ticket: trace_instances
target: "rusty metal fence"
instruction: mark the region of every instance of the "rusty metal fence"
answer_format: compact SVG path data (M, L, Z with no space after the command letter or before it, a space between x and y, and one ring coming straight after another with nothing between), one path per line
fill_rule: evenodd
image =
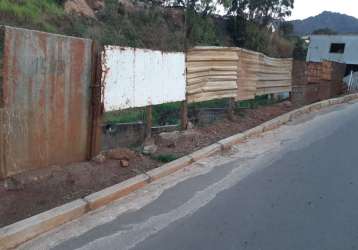
M91 131L91 122L92 70L93 64L91 40L70 37L10 27L4 27L3 70L3 79L1 87L3 93L0 123L0 177L7 177L28 170L58 164L64 164L86 160L90 149Z
M263 94L291 91L291 59L276 59L267 57L262 54L237 48L203 47L191 49L185 57L185 53L164 53L157 51L108 46L103 50L99 49L92 40L59 35L5 26L1 28L0 41L0 54L2 69L0 76L0 150L0 179L33 169L42 168L53 165L61 165L86 160L100 152L103 109L112 110L146 106L146 135L151 134L153 122L153 115L158 124L172 126L179 121L183 130L188 125L188 103L195 103L217 99L229 98L228 109L231 115L236 100L247 100ZM156 104L166 104L174 101L173 106L151 108ZM168 112L175 110L175 116L170 116L173 121L168 122ZM165 117L166 121L161 121L156 115Z

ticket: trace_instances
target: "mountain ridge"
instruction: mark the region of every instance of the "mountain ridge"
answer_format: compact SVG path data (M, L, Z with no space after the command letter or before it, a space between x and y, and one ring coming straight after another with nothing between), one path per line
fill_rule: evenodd
M328 28L340 34L349 33L358 33L358 18L344 14L336 12L325 11L320 14L315 16L314 16L301 20L293 20L289 22L293 24L294 33L298 35L307 35L312 34L315 30Z

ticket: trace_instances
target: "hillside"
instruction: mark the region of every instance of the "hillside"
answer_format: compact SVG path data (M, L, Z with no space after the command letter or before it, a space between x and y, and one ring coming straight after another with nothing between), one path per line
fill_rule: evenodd
M0 0L0 24L22 27L49 32L88 38L92 39L103 45L108 44L142 48L157 49L165 51L183 51L185 42L185 16L183 8L165 7L154 3L156 1L140 0L22 0ZM273 57L291 57L295 42L287 39L278 32L273 33L265 27L261 27L253 23L248 22L239 27L235 24L234 18L211 15L203 15L195 12L190 18L190 33L187 37L187 45L190 47L198 45L209 46L238 46L261 52ZM235 32L240 33L239 37Z
M319 15L302 20L297 20L291 21L294 27L295 34L300 35L306 35L310 34L314 31L319 29L328 28L339 33L358 33L358 19L354 17L343 14L325 11L320 14Z

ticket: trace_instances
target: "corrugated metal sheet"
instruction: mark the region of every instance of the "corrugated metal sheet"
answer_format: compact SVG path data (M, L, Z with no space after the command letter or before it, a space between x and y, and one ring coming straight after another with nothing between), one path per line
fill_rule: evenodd
M184 53L166 53L158 51L111 46L106 46L102 61L103 72L102 81L105 87L104 94L104 102L106 111L148 106L150 104L154 105L185 100L185 92L186 88L185 79L185 57Z
M272 58L268 57L263 54L239 48L211 47L196 47L188 51L187 58L187 96L189 102L197 102L223 98L229 98L234 97L238 100L247 100L252 99L258 95L286 92L290 92L292 88L292 59L286 59Z
M3 167L2 176L8 176L31 169L44 167L56 164L64 164L77 161L81 161L87 159L90 119L89 115L91 91L90 87L91 81L91 40L82 39L51 34L35 31L9 27L5 27L5 38L3 78L3 90L4 106L1 118L2 161Z
M187 99L189 103L224 98L236 97L237 88L238 60L237 48L206 47L197 47L187 52Z

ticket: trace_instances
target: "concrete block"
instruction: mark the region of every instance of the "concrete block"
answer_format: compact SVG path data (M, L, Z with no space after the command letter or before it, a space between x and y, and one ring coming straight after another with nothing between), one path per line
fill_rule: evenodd
M352 95L347 95L343 97L343 102L348 102L354 100L356 97L357 99L356 94L350 94Z
M335 99L330 99L329 101L330 105L335 105L342 104L343 103L343 99L341 98L333 98Z
M89 210L94 210L101 207L106 205L135 191L143 187L148 184L149 178L147 175L141 174L125 181L107 188L95 193L88 195L84 199L88 204Z
M247 139L247 137L257 136L261 134L264 130L264 126L262 125L258 125L260 126L255 127L244 132L244 133Z
M79 199L61 206L42 213L18 222L0 229L0 249L9 249L14 248L19 245L33 238L54 228L79 217L86 213L87 209L87 203L81 199Z
M309 109L310 113L312 111L317 111L321 109L322 107L322 106L321 102L317 102L319 103L316 103L309 105Z
M326 108L330 106L330 104L329 100L325 100L321 102L321 108Z
M290 121L290 115L286 114L280 116L262 124L264 132L272 130L277 128L284 124L285 124Z
M192 161L197 161L204 158L211 156L217 153L221 152L221 146L219 143L215 143L209 146L192 153L188 156L190 157L194 160Z
M193 162L193 159L191 157L187 156L186 156L166 164L158 168L152 170L146 173L151 177L151 179L152 181L157 180L164 177L169 175L189 165Z
M223 151L224 150L227 150L231 148L235 145L244 141L245 141L246 137L247 136L243 133L240 133L222 140L218 142L221 146Z

